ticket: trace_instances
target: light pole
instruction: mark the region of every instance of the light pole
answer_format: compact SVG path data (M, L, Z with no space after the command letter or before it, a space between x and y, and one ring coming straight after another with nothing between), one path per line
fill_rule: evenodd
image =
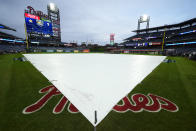
M138 20L138 29L137 29L139 32L140 28L140 24L142 23L146 23L145 22L147 23L146 28L147 30L149 28L150 16L146 15L142 15L144 16L140 16L140 18ZM137 32L137 33L138 33L138 32Z

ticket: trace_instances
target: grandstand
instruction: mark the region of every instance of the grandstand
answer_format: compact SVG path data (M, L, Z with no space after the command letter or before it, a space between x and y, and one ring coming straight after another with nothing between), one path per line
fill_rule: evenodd
M175 24L167 25L156 27L144 29L136 30L132 31L137 34L135 35L125 39L122 45L124 45L124 48L120 50L115 50L120 52L129 53L133 53L135 52L144 53L150 52L163 53L167 55L187 55L192 53L196 51L196 18L195 18Z
M7 33L0 31L0 53L12 53L25 52L25 43L23 39ZM4 30L17 31L13 28L9 27L2 24L0 24L1 29Z
M32 52L74 52L74 50L78 50L78 52L87 52L85 51L89 52L87 47L79 47L78 48L77 43L70 43L60 42L62 43L56 42L52 44L49 40L48 42L43 40L44 41L43 44L41 40L38 42L33 42L32 40L29 46L29 51ZM0 54L15 53L22 53L26 52L26 41L23 39L7 33L0 31ZM10 27L0 24L1 29L5 30L16 31L16 30Z

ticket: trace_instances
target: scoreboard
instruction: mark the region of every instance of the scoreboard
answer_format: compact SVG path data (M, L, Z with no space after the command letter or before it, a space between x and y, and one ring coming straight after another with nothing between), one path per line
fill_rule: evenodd
M37 16L30 14L25 13L25 21L26 25L27 33L36 33L45 35L49 35L52 36L53 34L52 26L52 22L49 20L43 19L41 20L39 16Z
M58 7L55 4L51 3L47 6L48 13L46 14L45 15L42 11L36 10L32 7L31 6L27 6L27 10L26 8L24 14L26 30L28 37L27 37L29 42L31 43L48 44L57 44L61 43L61 39L60 22L60 15Z

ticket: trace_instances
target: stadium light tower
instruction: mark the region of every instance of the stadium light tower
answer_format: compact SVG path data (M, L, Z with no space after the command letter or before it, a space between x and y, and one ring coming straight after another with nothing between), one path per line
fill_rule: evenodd
M141 23L145 23L146 22L147 23L146 28L147 30L149 28L150 16L146 15L142 15L144 16L140 16L140 18L138 20L138 30L140 30L140 25Z
M61 42L61 35L60 20L60 14L59 9L56 4L52 3L49 3L47 6L48 12L48 16L52 23L53 35L53 40L54 38L56 42Z

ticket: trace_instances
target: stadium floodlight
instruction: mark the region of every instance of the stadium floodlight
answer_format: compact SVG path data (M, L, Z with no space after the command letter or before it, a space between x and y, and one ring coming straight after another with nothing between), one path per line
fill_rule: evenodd
M55 11L55 7L54 3L50 3L49 6L50 4L50 9L54 11Z
M149 20L149 16L145 14L146 15L142 15L140 18L140 22L147 22Z
M148 16L147 15L143 15L142 18L143 21L147 21L148 20Z
M48 6L51 11L57 12L58 10L57 6L53 3L49 3L49 5Z

